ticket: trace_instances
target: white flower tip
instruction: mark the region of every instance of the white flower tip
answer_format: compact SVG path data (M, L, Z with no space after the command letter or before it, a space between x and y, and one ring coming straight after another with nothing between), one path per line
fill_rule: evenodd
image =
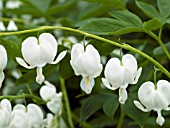
M11 20L8 25L7 28L8 31L17 31L18 29L18 28L13 20Z
M4 71L0 72L0 89L2 87L2 83L5 77L5 76L3 72Z
M44 82L45 78L43 74L42 73L42 67L37 67L37 71L36 82L40 84L41 86L42 82Z
M51 64L56 64L60 62L66 55L67 54L67 50L66 50L62 52L58 55L58 56L56 60L50 63Z
M150 111L146 109L146 107L145 109L141 103L135 100L134 99L134 103L136 107L144 112L148 112Z
M31 69L35 67L31 66L28 66L24 60L22 58L16 57L16 62L17 60L18 64L28 69Z
M83 77L83 78L80 84L81 89L87 94L90 94L92 90L92 88L93 88L95 83L93 78L89 77Z
M156 118L156 123L160 125L161 126L164 124L165 120L161 115L158 115L157 120Z
M110 84L107 80L108 79L102 78L102 81L105 86L109 89L111 90L115 90L117 88L112 87Z

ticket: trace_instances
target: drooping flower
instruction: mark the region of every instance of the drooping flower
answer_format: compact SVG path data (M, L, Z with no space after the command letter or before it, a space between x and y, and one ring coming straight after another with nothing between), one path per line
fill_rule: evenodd
M62 92L56 93L56 90L55 86L50 83L46 81L45 82L46 85L42 86L40 90L40 95L44 101L47 101L47 105L48 109L56 115L60 116L62 112Z
M36 79L37 83L41 84L44 80L44 76L42 72L42 67L44 67L47 63L52 64L56 64L63 59L67 52L68 51L64 51L59 54L56 60L54 60L57 53L57 42L53 35L52 35L49 33L44 33L40 35L38 40L34 37L29 37L23 41L22 45L22 49L21 49L24 60L18 57L16 57L17 62L22 66L28 69L32 69L36 67L37 67L37 74ZM26 64L28 63L29 65Z
M3 99L0 104L0 128L8 128L11 120L12 115L11 117L12 113L12 109L10 101L6 99Z
M127 54L122 57L122 61L121 61L117 58L111 58L106 65L105 69L104 74L106 78L102 78L102 81L103 83L108 89L115 90L119 88L119 102L122 104L124 104L128 98L126 89L128 86L128 84L136 84L141 73L142 69L142 68L137 69L137 62L134 56L129 54Z
M0 22L0 31L5 31L6 29L3 22L1 20Z
M18 28L13 20L10 20L8 26L7 27L7 31L17 31L18 29Z
M83 78L80 84L82 90L86 92L88 94L90 94L95 83L94 82L94 78L95 78L100 75L101 72L103 67L100 61L100 56L98 51L91 45L87 45L87 46L85 49L82 44L75 44L72 49L71 52L71 58L70 63L76 75L82 75L83 77Z
M29 104L27 107L27 109L24 105L18 104L14 107L12 114L12 119L10 125L10 127L15 128L41 128L41 127L43 123L43 113L41 109L35 104ZM20 122L18 124L18 121L22 121Z
M11 0L6 2L6 6L4 6L8 9L12 9L19 8L22 4L22 2L21 1L17 1L17 0L16 1L12 0L11 2Z
M137 107L144 112L148 112L152 110L156 111L158 115L156 121L156 123L162 126L165 121L166 120L162 117L161 112L163 110L170 110L170 107L168 107L170 103L170 83L168 81L164 80L159 80L155 86L154 83L150 82L150 81L143 83L140 87L138 91L138 97L140 101L141 102L135 101L134 102L134 103L136 106ZM143 106L144 104L145 108Z
M4 80L5 76L3 72L3 71L7 64L7 54L5 49L1 44L0 46L0 88L1 88L3 80Z

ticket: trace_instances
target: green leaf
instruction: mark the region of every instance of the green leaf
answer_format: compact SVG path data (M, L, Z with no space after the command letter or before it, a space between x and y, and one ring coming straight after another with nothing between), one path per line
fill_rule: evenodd
M144 29L148 31L156 30L157 29L161 27L162 25L162 21L161 23L158 19L154 18L155 19L152 19L146 22L144 22Z
M27 0L27 1L37 8L43 13L45 13L47 10L51 2L51 0L43 0L43 3L42 0Z
M124 34L132 32L140 32L144 30L142 29L137 27L133 27L126 22L124 21L120 21L115 19L107 18L100 18L92 20L83 26L79 28L82 32L83 31L94 34L99 35L111 35L115 34L116 35L120 34Z
M136 1L136 3L139 9L140 8L148 17L152 18L156 18L160 20L161 18L161 17L157 9L153 6L147 3Z
M106 100L112 96L113 95L105 94L94 94L96 95L91 95L83 104L80 111L80 122L82 122L86 120L98 110L101 109Z
M123 0L85 0L91 2L95 2L102 3L102 4L110 6L119 8L124 9L126 9L126 5L125 5L127 1Z
M133 27L141 27L142 29L143 25L143 24L140 18L136 15L132 13L127 10L122 10L124 11L114 11L110 13L112 17L113 17L121 21L125 21L126 22Z
M110 98L107 100L106 101L103 106L103 110L106 115L112 118L113 118L114 115L119 106L118 96L114 95L114 96Z
M143 127L146 123L149 116L149 113L146 113L140 110L135 106L133 101L137 99L137 94L131 94L133 93L129 94L128 95L128 99L124 105L121 105L121 109L125 112L125 114L131 118L135 121L141 126L139 127Z
M157 0L157 3L160 14L164 21L165 20L170 16L170 0Z

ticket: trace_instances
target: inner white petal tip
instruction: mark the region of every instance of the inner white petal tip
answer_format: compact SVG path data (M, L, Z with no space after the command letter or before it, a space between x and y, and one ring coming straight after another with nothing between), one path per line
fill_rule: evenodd
M119 91L119 101L121 104L125 104L125 103L127 99L128 98L126 89L122 88L120 88Z
M80 84L81 89L87 94L90 94L93 88L95 83L93 78L92 78L88 76L87 77L83 77L83 78Z

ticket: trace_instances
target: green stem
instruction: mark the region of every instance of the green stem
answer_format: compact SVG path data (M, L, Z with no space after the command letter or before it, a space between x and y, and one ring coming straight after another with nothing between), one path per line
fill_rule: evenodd
M10 32L0 33L0 36L16 35L27 33L39 31L48 30L59 29L63 30L70 31L82 34L83 35L96 39L104 42L109 43L118 47L126 49L139 54L140 55L144 57L150 61L157 67L166 75L170 78L170 73L158 62L148 55L135 48L130 46L131 45L125 44L120 44L116 42L112 41L108 39L106 39L102 37L88 33L81 31L77 29L67 28L69 27L53 26L42 26L44 27L39 27L41 28L27 30L14 32ZM148 34L150 34L156 38L157 39L158 37L151 32ZM161 42L161 40L158 41ZM163 46L164 48L164 45Z
M16 22L20 22L23 23L24 22L28 22L24 20L19 18L8 18L0 17L0 21L10 22L8 21L12 20Z
M146 33L149 35L157 41L158 41L159 45L160 45L167 56L170 61L170 55L167 49L164 45L161 39L161 33L160 35L161 32L159 32L159 37L154 34L154 33L150 31ZM159 30L161 31L161 29Z
M64 79L60 78L61 86L62 91L65 102L67 115L68 120L70 127L70 128L74 128L73 121L72 120L72 116L70 106L67 93L65 85L65 83Z
M118 123L117 128L121 128L122 126L125 115L125 114L122 110L120 116Z
M0 100L3 99L15 100L16 99L22 99L24 95L25 98L34 99L40 103L42 104L46 104L47 103L40 98L36 96L28 94L24 94L24 93L21 95L14 96L12 95L8 95L0 96Z
M28 91L30 94L31 95L33 95L33 93L29 85L27 84L26 84Z

